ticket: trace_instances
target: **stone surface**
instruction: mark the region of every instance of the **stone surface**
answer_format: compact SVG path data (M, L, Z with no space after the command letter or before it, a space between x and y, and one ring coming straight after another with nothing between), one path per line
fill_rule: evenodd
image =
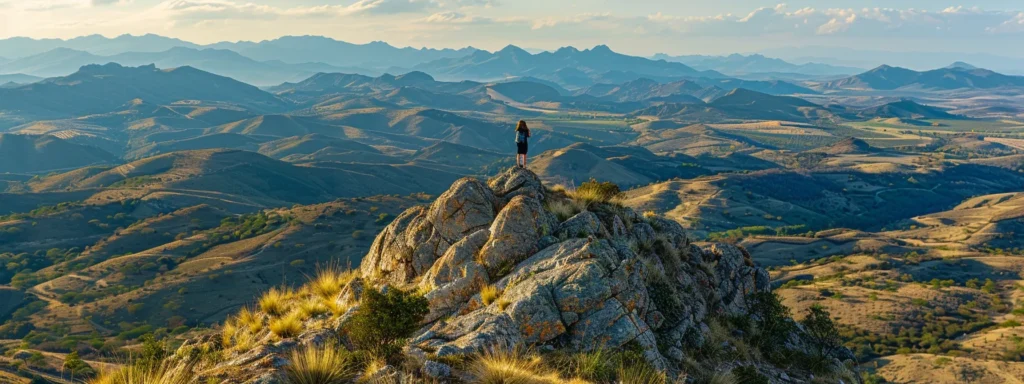
M551 214L544 210L539 201L531 197L521 195L513 198L500 212L490 227L491 238L480 251L479 260L491 276L500 276L519 262L538 251L538 243L544 233L554 227L554 220Z
M489 349L534 346L538 351L639 348L646 360L659 369L669 369L690 358L684 351L705 347L712 315L748 316L746 299L750 294L769 291L770 277L765 269L757 268L744 248L725 244L694 245L680 224L662 217L640 215L631 209L610 205L594 206L561 223L543 208L542 200L565 198L555 194L545 196L546 190L533 172L513 167L485 183L469 178L461 179L429 206L412 207L398 217L378 235L360 267L361 277L344 286L335 301L350 308L345 314L305 330L299 337L282 340L267 336L254 349L229 355L212 371L233 373L230 382L273 383L292 348L308 344L321 345L336 334L344 347L353 348L342 330L358 308L363 286L414 288L424 292L430 307L422 328L409 339L405 357L423 364L418 374L440 383L456 374L451 367L431 359L478 353ZM398 380L401 373L391 366L369 375L384 380ZM480 290L490 285L498 292L498 298L484 302ZM794 332L786 346L799 350L808 348ZM181 348L195 348L201 340L186 342Z
M508 201L517 196L524 195L540 201L545 199L543 184L537 175L530 171L523 168L513 167L488 181L488 184L493 190L496 195L503 198Z
M557 234L560 238L583 238L593 236L609 237L608 231L604 227L597 215L588 211L584 211L559 224Z
M424 364L421 370L424 375L430 378L435 379L440 379L445 378L451 376L452 372L451 367L445 364L427 360Z

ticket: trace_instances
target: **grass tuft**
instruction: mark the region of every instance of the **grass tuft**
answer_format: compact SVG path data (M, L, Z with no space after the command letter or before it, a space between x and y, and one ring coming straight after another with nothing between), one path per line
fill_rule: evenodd
M193 382L195 378L193 367L191 364L182 364L178 366L168 366L165 364L159 367L148 369L136 365L132 365L108 372L104 373L87 383L94 384L189 384Z
M351 271L344 271L339 267L335 266L319 267L315 278L311 279L308 286L312 293L326 300L332 300L336 299L338 295L346 284L348 284L356 275Z
M499 298L501 294L495 286L491 285L487 285L481 289L481 299L485 305L489 305Z
M280 288L274 287L269 290L259 299L258 303L261 310L271 316L280 316L286 311L288 302L294 295L294 292L289 288L284 287Z
M321 346L316 346L311 344L299 349L292 351L289 365L285 367L285 375L289 384L337 384L346 383L353 379L357 374L356 364L350 353L332 343L328 343Z
M269 324L270 331L275 335L283 339L297 336L302 330L303 325L302 320L302 314L298 311L293 311L284 316L277 318L271 320Z
M330 308L318 297L311 297L301 302L297 309L302 318L313 318L330 312Z
M556 374L545 371L541 360L538 356L533 356L521 351L496 349L482 353L469 368L473 383L486 384L559 384L563 381Z

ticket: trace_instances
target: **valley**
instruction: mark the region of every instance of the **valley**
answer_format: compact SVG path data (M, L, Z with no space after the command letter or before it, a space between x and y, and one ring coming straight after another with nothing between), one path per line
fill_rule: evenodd
M117 355L143 348L150 337L176 346L198 336L211 335L270 288L297 287L324 270L357 269L408 208L427 206L466 176L486 179L502 175L513 166L513 126L522 118L531 127L529 169L553 196L570 196L588 181L609 182L622 189L613 206L676 223L696 245L739 245L750 260L770 273L770 285L799 320L813 305L829 310L854 358L850 366L867 382L914 383L931 374L936 383L978 382L1019 383L1024 374L1024 111L1024 78L956 65L923 72L884 66L855 75L850 67L788 64L763 58L661 57L661 61L616 53L606 46L530 53L513 45L497 51L408 49L291 37L259 43L225 43L210 47L164 41L141 52L76 42L65 47L38 46L37 52L0 63L0 346L8 355L0 365L11 383L37 375L62 384L61 359L75 351L91 365L120 364ZM313 55L325 47L375 54L376 60L357 60L348 55ZM288 63L275 61L282 44L308 42Z

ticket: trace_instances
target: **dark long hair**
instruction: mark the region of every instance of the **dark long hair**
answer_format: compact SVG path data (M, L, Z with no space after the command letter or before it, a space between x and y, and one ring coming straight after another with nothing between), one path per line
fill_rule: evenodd
M524 120L520 120L517 125L516 127L516 131L522 131L529 132L529 129L525 121Z

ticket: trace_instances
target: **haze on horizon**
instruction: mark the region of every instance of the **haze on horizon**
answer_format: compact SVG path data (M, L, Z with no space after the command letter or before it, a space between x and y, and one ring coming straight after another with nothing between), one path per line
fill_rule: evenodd
M68 38L96 34L112 37L123 34L159 34L201 44L225 41L258 41L288 35L320 35L351 42L385 41L397 46L445 48L475 47L494 51L508 44L534 49L552 49L569 45L584 47L605 44L620 52L637 55L668 54L718 54L757 52L790 47L815 46L869 50L982 53L1021 57L1024 53L1005 50L1024 37L1024 4L1008 0L980 0L941 5L927 0L858 1L844 0L811 1L804 0L778 4L768 1L743 0L711 4L705 2L654 0L633 1L587 0L560 2L493 0L295 0L0 0L0 39L19 36L37 38Z

